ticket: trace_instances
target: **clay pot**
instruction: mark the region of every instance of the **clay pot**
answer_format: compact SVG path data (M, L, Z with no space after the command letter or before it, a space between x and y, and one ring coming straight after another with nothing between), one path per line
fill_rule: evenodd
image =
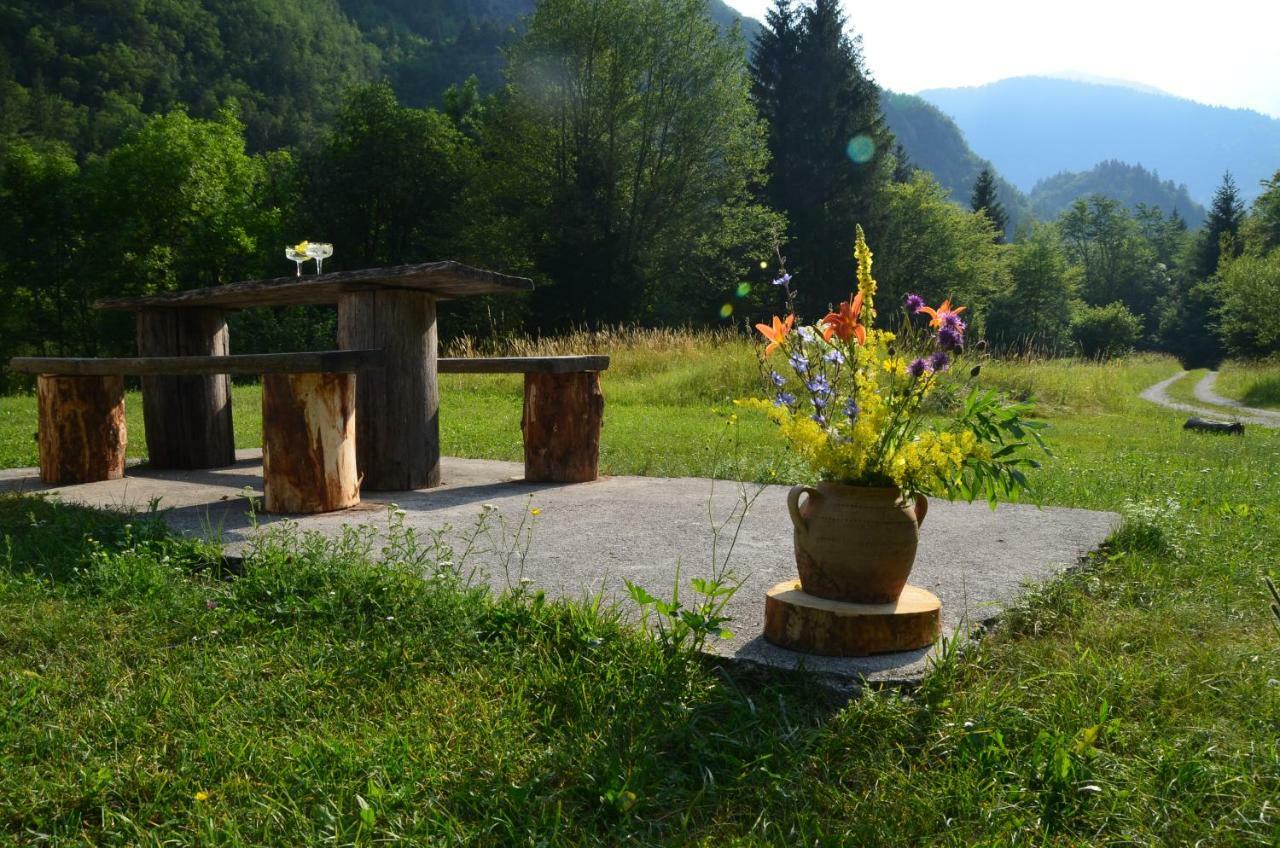
M902 591L913 565L919 537L919 529L928 509L927 499L919 494L910 503L897 487L861 487L821 481L816 487L794 486L787 497L794 528L794 543L801 588L808 594L833 600L869 604L895 603Z

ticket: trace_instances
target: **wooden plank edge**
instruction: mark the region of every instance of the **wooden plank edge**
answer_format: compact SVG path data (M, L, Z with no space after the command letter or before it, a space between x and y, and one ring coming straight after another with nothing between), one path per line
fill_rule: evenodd
M131 376L296 373L348 373L382 367L384 357L381 349L270 354L250 354L218 356L83 358L17 357L10 360L9 368L16 372L68 376Z
M442 357L437 360L438 373L533 373L558 374L608 370L611 357L600 355L578 356L518 357Z

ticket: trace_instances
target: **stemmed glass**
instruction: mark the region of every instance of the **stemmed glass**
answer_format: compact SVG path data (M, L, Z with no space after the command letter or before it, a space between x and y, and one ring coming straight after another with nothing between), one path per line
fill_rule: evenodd
M315 259L317 267L317 274L321 274L323 260L333 255L333 245L330 243L310 243L306 251L307 256Z
M301 277L301 268L303 263L311 258L310 251L311 246L308 243L304 242L298 245L286 247L285 252L286 257L297 264L297 270L296 275Z

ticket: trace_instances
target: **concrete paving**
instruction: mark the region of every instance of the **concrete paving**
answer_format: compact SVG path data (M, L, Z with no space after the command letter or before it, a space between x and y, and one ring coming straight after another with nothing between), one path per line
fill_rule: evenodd
M678 564L685 593L690 579L711 573L714 522L722 525L715 555L723 560L736 533L729 563L741 586L727 607L735 637L708 646L715 654L753 668L804 670L837 685L909 685L923 676L932 649L851 659L836 659L799 654L770 645L762 637L764 594L773 584L796 576L784 486L758 486L691 478L612 477L581 485L525 484L518 463L445 458L443 487L402 493L367 493L360 508L318 516L290 517L300 529L336 535L344 525L367 524L386 530L388 504L403 508L405 525L422 531L449 526L448 537L457 540L469 533L488 504L492 531L483 536L470 563L498 588L524 580L554 595L578 597L602 591L611 598L625 598L624 577L661 597L670 597ZM935 593L942 600L945 631L990 621L1030 583L1043 581L1072 566L1103 541L1118 520L1113 513L1004 504L994 512L985 505L933 501L927 518L911 582ZM57 488L44 487L32 469L0 471L0 491L47 491L69 500L99 507L144 509L156 501L171 526L184 533L219 538L230 554L242 549L254 533L243 492L247 487L260 496L262 481L259 451L241 451L236 465L222 470L171 473L133 466L123 480ZM526 556L510 555L513 528L531 508L538 510ZM740 525L734 517L746 500L752 503ZM285 519L280 516L258 516L264 526Z

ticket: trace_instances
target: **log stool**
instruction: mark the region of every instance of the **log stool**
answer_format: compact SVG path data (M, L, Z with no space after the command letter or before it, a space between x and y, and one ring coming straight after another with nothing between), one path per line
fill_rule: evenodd
M264 374L262 387L263 421L263 464L266 511L270 513L315 513L339 510L360 504L360 490L356 451L356 375L349 373Z
M884 604L861 604L837 601L811 595L803 591L798 580L787 580L775 585L766 592L764 637L770 642L786 649L826 656L853 657L918 649L932 644L941 633L940 600L925 589L908 584L897 601Z
M37 380L40 480L50 484L77 484L119 479L124 476L126 441L123 379L119 376L80 376L39 374Z

